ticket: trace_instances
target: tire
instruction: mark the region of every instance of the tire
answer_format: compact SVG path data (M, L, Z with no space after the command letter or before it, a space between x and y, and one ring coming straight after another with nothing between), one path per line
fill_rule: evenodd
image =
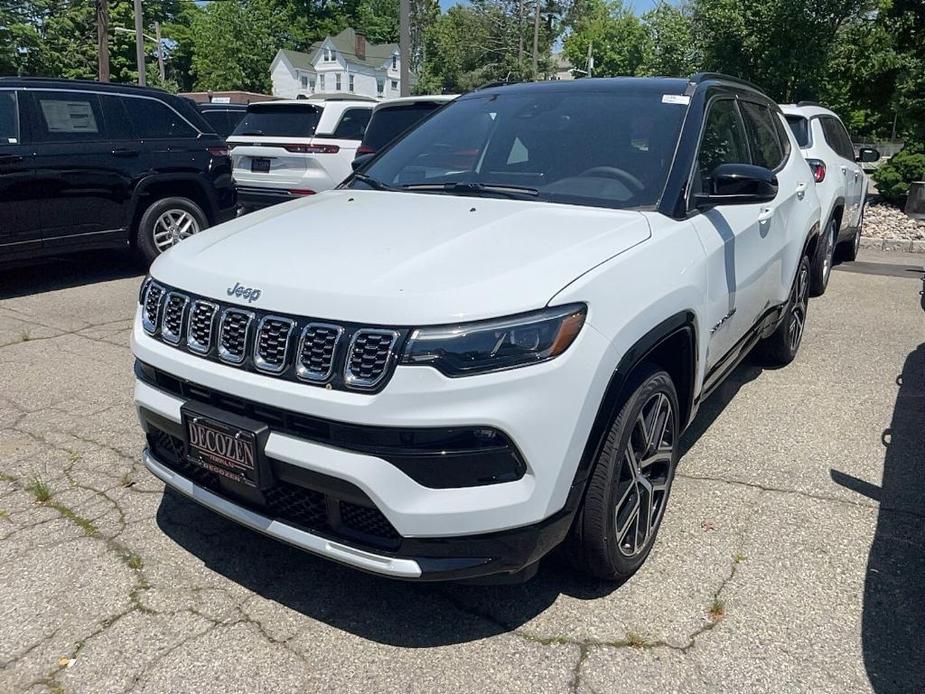
M169 197L154 201L144 212L139 221L136 238L136 247L149 264L159 255L180 241L208 227L208 220L202 209L192 200L181 197Z
M774 366L784 366L793 361L800 347L805 326L808 305L809 285L811 272L809 260L804 256L801 260L797 270L783 318L774 332L760 344L760 351L767 361Z
M812 296L820 296L825 293L834 261L835 249L838 231L837 221L833 218L829 222L823 235L820 239L813 260L811 269L810 290Z
M840 260L848 262L856 261L860 245L860 239L862 234L863 222L863 208L860 216L858 226L851 240L842 244L839 249L838 255Z
M592 472L583 502L566 543L566 554L576 568L597 578L609 581L624 581L634 574L644 562L652 548L666 507L679 455L678 448L680 436L677 392L669 374L653 365L642 365L629 385L630 394L614 415Z

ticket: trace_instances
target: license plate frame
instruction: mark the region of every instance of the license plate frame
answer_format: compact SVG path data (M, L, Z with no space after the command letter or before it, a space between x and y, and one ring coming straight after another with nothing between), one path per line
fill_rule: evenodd
M270 173L271 160L268 158L251 158L251 172L258 173Z
M265 424L220 411L208 406L198 405L181 407L181 416L185 437L185 456L187 461L219 476L221 480L259 490L272 486L272 471L263 453L269 431Z

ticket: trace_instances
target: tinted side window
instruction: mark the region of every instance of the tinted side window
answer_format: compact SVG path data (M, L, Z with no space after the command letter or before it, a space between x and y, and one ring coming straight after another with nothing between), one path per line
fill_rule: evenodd
M215 110L213 111L202 111L203 118L214 128L215 132L222 136L226 136L230 134L233 129L229 122L228 112Z
M730 99L723 99L715 102L711 105L707 116L696 164L692 193L710 193L711 172L719 165L730 163L750 163L744 129L734 101Z
M854 152L853 147L845 129L839 120L830 116L821 116L820 121L825 139L829 146L841 156L850 160L854 160Z
M107 126L107 129L112 139L134 139L134 132L125 109L124 104L125 99L111 95L101 96L103 111Z
M198 133L182 118L175 111L164 104L153 99L124 97L124 105L137 135L142 139L175 138L195 137Z
M35 140L49 142L84 142L105 139L104 124L98 95L75 92L34 92L34 102L37 115L34 136Z
M754 164L773 170L777 168L783 160L783 151L770 109L764 106L748 102L740 102Z
M811 138L811 131L808 119L801 116L793 115L787 115L786 119L796 138L798 145L803 148L809 147Z
M333 133L332 137L340 139L357 140L361 140L371 116L371 109L365 108L353 108L345 111Z
M17 96L15 91L0 91L0 145L9 144L17 144L19 141L19 129L17 103Z

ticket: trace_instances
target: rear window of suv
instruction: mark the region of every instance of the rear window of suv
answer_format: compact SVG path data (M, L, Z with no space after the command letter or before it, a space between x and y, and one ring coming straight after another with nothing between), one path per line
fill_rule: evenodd
M438 102L421 102L400 106L394 106L380 109L374 112L363 139L363 146L377 151L424 118L443 104Z
M19 140L18 129L18 117L16 93L13 91L2 91L0 94L0 145L5 144L17 144Z
M802 148L806 148L810 146L810 131L808 119L797 115L785 115L786 119L790 127L794 134L798 144Z
M313 136L321 116L322 108L311 104L282 104L278 105L263 105L249 109L244 117L234 130L233 135L283 137L309 137Z

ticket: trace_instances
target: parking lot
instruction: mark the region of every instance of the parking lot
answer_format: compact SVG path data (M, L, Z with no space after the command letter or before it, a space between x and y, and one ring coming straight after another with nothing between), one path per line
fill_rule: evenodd
M389 581L333 565L236 526L165 490L139 463L143 440L132 405L132 359L127 345L140 279L138 268L119 255L74 259L3 273L0 286L0 691L60 692L169 691L704 691L923 692L925 687L925 320L917 272L922 256L865 252L861 262L834 272L827 295L811 302L807 332L798 360L786 369L768 371L750 359L706 402L684 441L684 453L665 523L650 560L622 587L582 581L554 558L546 561L533 581L521 586L416 585Z

